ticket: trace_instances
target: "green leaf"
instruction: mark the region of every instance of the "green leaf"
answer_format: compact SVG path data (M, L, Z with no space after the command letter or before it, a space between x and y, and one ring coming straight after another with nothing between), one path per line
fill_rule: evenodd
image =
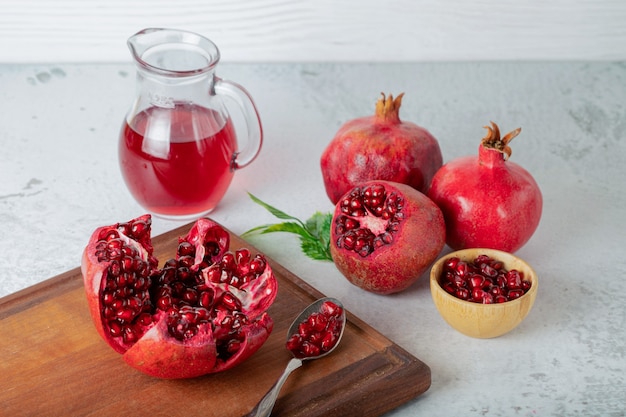
M298 219L289 215L278 209L262 201L252 194L248 192L248 194L253 201L263 207L276 217L280 219L289 220L295 220L300 223L303 223Z
M330 234L330 228L332 220L332 213L323 213L319 212L314 213L313 216L308 219L305 224L305 228L315 237L324 241L327 241Z
M330 228L332 220L332 213L326 213L316 212L305 222L286 213L262 201L250 193L248 193L252 200L263 207L276 217L285 220L295 220L287 222L263 225L255 227L243 233L242 236L248 236L256 233L260 234L264 234L276 232L285 232L295 234L299 236L302 252L313 260L327 260L332 261L329 244L330 236Z
M285 222L269 225L268 224L261 233L264 234L274 232L286 232L296 234L306 239L310 239L311 237L310 233L298 223L290 222Z
M301 242L301 248L304 254L312 259L317 260L324 260L333 261L330 253L330 249L328 245L322 244L322 242L310 240L306 240L302 239Z

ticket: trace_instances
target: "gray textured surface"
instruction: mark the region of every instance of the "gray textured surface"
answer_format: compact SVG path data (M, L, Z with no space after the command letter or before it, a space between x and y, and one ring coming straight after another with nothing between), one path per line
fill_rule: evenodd
M533 311L514 332L493 340L474 340L455 332L440 318L432 302L426 276L406 292L395 296L373 296L350 285L330 263L314 262L300 254L297 240L289 235L276 234L253 238L252 243L327 295L341 299L347 308L432 367L432 386L422 397L389 414L395 416L429 415L498 416L575 415L625 416L626 403L626 303L624 298L626 191L626 63L545 63L526 63L222 65L217 74L245 85L256 100L263 119L266 137L262 153L252 165L237 173L233 185L212 217L237 233L275 219L248 199L246 190L293 215L306 218L316 211L332 210L323 188L317 159L339 126L346 120L371 113L380 92L406 93L400 117L426 127L439 141L446 161L460 155L475 154L486 123L493 119L505 132L521 126L522 134L512 142L513 160L532 172L545 197L542 222L530 242L518 252L539 273L540 289ZM124 115L134 93L134 70L130 64L70 65L0 65L0 249L5 263L0 270L0 297L12 293L79 265L81 252L94 227L135 217L143 212L126 191L117 166L117 136ZM154 219L155 234L169 230L180 223Z

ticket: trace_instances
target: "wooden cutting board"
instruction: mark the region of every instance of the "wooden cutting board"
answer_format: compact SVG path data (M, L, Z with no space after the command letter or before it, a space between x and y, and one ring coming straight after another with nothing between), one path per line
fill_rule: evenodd
M187 380L161 380L144 375L129 367L98 335L91 321L84 293L80 269L76 268L34 286L0 299L0 416L195 416L238 417L248 413L279 377L291 357L284 346L287 330L291 322L304 307L324 295L274 261L268 259L279 281L279 293L269 312L275 323L273 332L262 348L246 362L226 372ZM274 408L273 416L378 416L423 393L430 387L431 377L428 366L348 312L348 323L340 346L330 356L306 363L289 377ZM178 243L177 237L186 235L189 225L153 238L156 257L163 260L173 257ZM246 247L256 251L251 245L231 233L231 249Z

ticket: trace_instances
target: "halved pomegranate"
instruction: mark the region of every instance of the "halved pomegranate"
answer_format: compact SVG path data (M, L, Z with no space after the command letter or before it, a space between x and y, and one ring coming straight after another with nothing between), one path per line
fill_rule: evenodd
M149 375L164 378L188 378L226 370L242 362L259 349L272 331L273 322L266 311L272 304L277 293L277 282L269 264L261 254L253 255L246 249L229 252L229 235L219 224L207 219L199 219L185 237L179 239L176 257L165 262L160 269L154 255L151 240L151 215L145 215L130 221L96 229L84 251L81 266L88 301L92 318L98 333L131 366Z
M351 283L368 291L383 294L395 293L405 290L419 278L433 262L441 251L445 243L445 226L442 212L428 197L408 185L386 181L369 181L355 187L343 196L336 205L331 226L330 251L337 268Z

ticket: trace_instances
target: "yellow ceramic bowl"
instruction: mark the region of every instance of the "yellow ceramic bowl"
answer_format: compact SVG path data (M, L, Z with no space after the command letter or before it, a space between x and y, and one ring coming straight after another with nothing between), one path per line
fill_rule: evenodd
M451 327L468 336L478 338L493 338L508 333L522 322L532 308L537 294L538 280L535 271L523 260L509 253L491 249L472 248L456 251L444 256L437 261L431 269L430 282L431 294L436 307L443 318ZM524 279L530 280L532 284L530 289L520 298L502 303L486 304L481 304L460 299L446 292L440 285L440 278L444 262L448 259L455 256L462 260L472 261L480 254L487 255L494 259L502 261L507 270L516 269L524 273Z

